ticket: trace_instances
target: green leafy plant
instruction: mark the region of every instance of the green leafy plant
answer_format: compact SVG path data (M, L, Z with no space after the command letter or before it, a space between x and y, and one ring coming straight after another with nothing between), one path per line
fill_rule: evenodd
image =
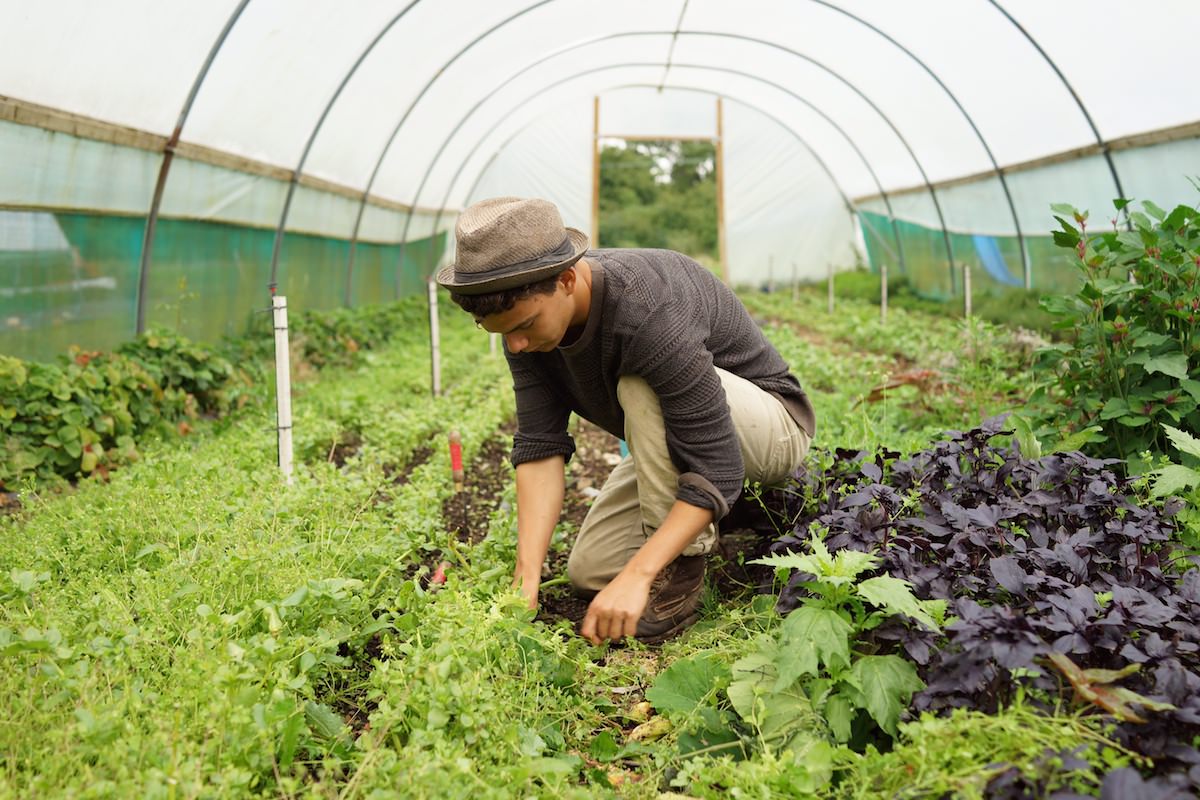
M775 555L753 562L773 566L782 575L794 570L812 577L801 584L811 595L785 618L775 645L734 665L734 673L766 674L759 663L765 659L773 663L777 675L771 685L758 681L754 689L764 699L798 685L826 722L836 742L845 743L873 732L868 720L891 737L895 736L900 715L913 693L925 687L912 664L898 655L876 653L865 643L865 635L892 616L901 615L931 629L939 630L944 621L945 601L919 601L906 581L887 575L859 580L859 576L878 567L880 560L875 555L847 549L832 556L816 534L809 541L811 553Z
M1152 481L1151 496L1158 498L1178 496L1187 504L1178 514L1181 542L1185 550L1191 553L1200 552L1200 440L1188 433L1172 426L1163 425L1164 432L1180 455L1181 461L1191 461L1192 467L1182 463L1170 463L1148 474Z
M1084 444L1096 455L1135 460L1140 452L1170 453L1161 428L1164 422L1200 430L1200 382L1192 378L1200 368L1200 338L1195 335L1200 312L1200 211L1180 205L1168 214L1149 201L1141 203L1146 212L1128 212L1132 230L1113 230L1099 234L1088 234L1088 214L1066 205L1053 205L1061 230L1053 232L1056 245L1073 250L1082 285L1074 296L1051 296L1044 301L1045 308L1059 318L1058 326L1076 331L1073 341L1055 344L1039 351L1037 365L1043 381L1031 401L1043 424L1036 433L1049 438L1091 430ZM1117 212L1128 211L1128 200L1115 200Z

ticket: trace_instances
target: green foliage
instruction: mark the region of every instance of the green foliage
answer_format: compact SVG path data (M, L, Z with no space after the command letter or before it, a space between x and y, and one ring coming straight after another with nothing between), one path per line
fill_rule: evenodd
M770 556L753 562L775 567L780 576L794 570L813 577L800 585L812 594L785 618L778 640L775 691L800 683L814 707L823 714L836 742L850 742L856 731L864 731L863 711L883 731L894 738L900 714L913 693L924 687L911 663L898 656L855 651L867 633L889 618L899 614L936 631L944 621L946 601L918 601L907 582L887 575L861 580L857 576L878 566L877 556L847 549L833 557L816 534L810 540L811 553Z
M812 399L819 423L819 440L841 448L872 448L880 444L899 451L919 450L947 429L961 429L1024 402L1033 383L1024 365L1027 360L1023 344L1012 331L978 320L967 321L894 309L886 325L880 322L877 306L855 300L839 301L834 315L827 314L824 296L802 292L794 301L787 293L742 292L739 296L761 324ZM930 385L903 385L889 391L878 391L899 375L929 370Z
M1034 787L1031 796L1046 797L1059 790L1096 795L1105 772L1130 764L1135 757L1106 735L1103 719L1095 716L1048 716L1020 703L991 715L959 709L944 718L927 715L899 726L899 737L891 751L881 753L873 748L845 762L838 773L839 781L831 796L840 800L881 797L896 798L950 797L983 800L989 783L1004 775Z
M1043 439L1095 428L1086 445L1096 455L1136 460L1142 451L1171 454L1172 448L1162 433L1164 423L1200 431L1200 382L1191 377L1200 373L1200 337L1195 336L1200 313L1200 211L1181 205L1168 214L1146 201L1145 212L1128 213L1134 230L1088 234L1086 214L1064 205L1053 206L1061 229L1053 233L1057 245L1074 250L1083 286L1075 296L1046 298L1045 308L1058 317L1057 326L1075 330L1074 340L1041 350L1037 365L1043 382L1033 399L1033 409L1042 424L1036 431ZM1127 201L1117 200L1117 211L1126 210Z
M1163 425L1164 432L1178 453L1182 463L1168 463L1148 473L1148 477L1152 480L1151 495L1157 499L1175 495L1179 496L1187 505L1177 515L1180 527L1180 540L1184 551L1190 554L1200 553L1200 440L1188 433L1172 426Z
M0 356L0 433L5 443L0 456L0 486L15 487L27 476L37 483L49 483L62 478L74 478L136 458L135 437L221 405L225 401L213 382L204 378L203 404L185 388L197 386L194 365L180 359L190 376L168 373L178 355L178 349L165 349L165 360L128 355L75 352L51 365ZM211 378L220 373L227 380L233 369L224 359L205 357L206 369L199 370Z
M956 778L959 762L977 771L1013 752L1032 762L1040 748L1014 752L995 726L971 724L930 742L941 762L910 748L901 722L899 743L911 760L872 767L890 755L835 745L826 716L853 716L866 742L882 720L904 705L896 676L866 635L832 637L858 618L850 603L810 628L777 615L773 596L706 606L703 621L661 650L591 648L562 623L537 623L509 586L516 526L511 489L491 511L485 538L468 546L447 529L440 510L451 494L446 429L461 429L467 463L513 412L503 359L488 357L486 341L455 308L443 315L444 397L430 398L424 307L369 313L370 330L353 332L335 318L323 334L306 327L305 336L331 348L325 369L295 395L297 479L290 488L279 482L266 393L250 393L245 409L211 424L200 418L190 439L139 440L140 459L104 482L84 481L70 495L26 495L23 513L0 518L0 677L9 725L0 726L0 796L195 797L611 797L614 773L626 776L620 795L649 798L668 785L695 797L827 797L862 774L903 777L926 764ZM930 410L892 399L875 405L858 403L898 363L937 363L969 393L1000 402L985 382L1004 375L979 368L976 354L1003 353L1003 332L895 311L890 327L878 327L868 306L848 303L830 318L818 302L755 306L816 401L826 443L911 446L980 412L947 401ZM846 561L830 563L828 583L849 588L866 614L894 612L938 620L937 609L908 605L903 588L869 579ZM663 739L631 741L641 686L671 726ZM815 689L833 682L827 663L861 687L853 698L814 703ZM1066 750L1088 741L1092 728L1077 726L1040 739ZM269 354L269 337L228 358L244 369ZM820 638L815 670L781 683L809 667L795 642ZM338 466L328 455L353 430L358 448ZM451 562L442 588L427 586L431 564Z
M715 258L717 254L716 202L714 158L714 145L710 142L678 141L628 143L626 147L605 147L601 153L600 184L600 246L605 247L636 247L672 249L696 257Z
M898 656L872 652L866 634L883 621L898 614L934 628L941 626L946 603L917 600L906 583L891 577L860 579L879 562L873 555L845 549L833 557L819 538L812 538L811 553L774 556L753 562L774 566L781 575L796 569L813 577L805 584L813 595L784 618L778 628L749 640L745 653L728 665L713 653L701 653L676 661L659 676L646 694L657 710L671 718L679 730L679 753L686 759L672 785L686 787L689 794L707 797L751 781L789 789L794 794L809 795L829 789L838 744L861 748L881 731L896 737L899 718L914 692L924 687L911 663ZM764 762L773 766L767 776L761 771ZM716 756L716 760L693 758L700 755Z
M1024 328L1049 337L1062 338L1062 332L1054 326L1055 317L1040 307L1042 293L1021 288L994 287L984 291L977 291L972 302L972 315L995 324ZM960 319L963 313L961 298L943 301L921 295L903 274L892 270L888 280L888 300L890 309L898 308ZM880 295L879 274L863 269L841 271L835 274L835 295L837 302L851 299L878 304ZM827 292L827 282L821 281L806 287L806 291L822 296Z
M16 488L24 479L38 486L106 471L137 458L138 442L149 432L169 433L177 423L205 416L220 416L245 404L268 387L270 374L265 365L273 355L274 339L269 330L221 342L216 348L192 342L169 330L155 328L120 346L114 354L73 350L50 365L0 356L0 431L5 443L0 455L0 487ZM423 297L391 305L294 314L289 321L292 349L298 361L311 367L351 366L361 362L365 352L383 345L399 332L423 327Z

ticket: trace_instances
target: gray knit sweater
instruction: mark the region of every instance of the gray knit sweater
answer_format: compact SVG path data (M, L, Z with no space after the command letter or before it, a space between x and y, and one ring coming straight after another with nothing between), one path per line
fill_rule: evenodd
M766 339L732 291L692 259L668 250L619 249L589 251L593 280L588 318L582 334L572 343L547 353L506 354L514 381L518 420L512 455L514 465L558 455L570 458L575 448L566 428L571 411L617 436L624 437L624 416L616 394L619 376L642 376L659 397L664 417L669 455L681 474L676 498L713 511L719 520L740 494L744 480L744 465L722 386L713 366L738 375L778 397L801 428L813 435L816 421L809 400L777 351Z

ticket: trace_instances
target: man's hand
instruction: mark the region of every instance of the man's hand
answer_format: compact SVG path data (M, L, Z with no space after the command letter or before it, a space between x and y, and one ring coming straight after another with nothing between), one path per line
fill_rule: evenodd
M589 607L581 627L580 634L594 645L598 645L605 639L615 640L636 634L637 624L647 605L653 576L643 577L630 570L624 570L596 595Z

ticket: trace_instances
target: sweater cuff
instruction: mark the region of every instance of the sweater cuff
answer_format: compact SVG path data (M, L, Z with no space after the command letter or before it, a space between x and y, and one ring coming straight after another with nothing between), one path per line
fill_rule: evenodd
M676 498L695 506L711 510L714 515L714 524L728 514L730 508L729 503L722 494L709 480L697 473L689 472L679 475Z
M557 434L524 434L518 431L514 436L514 442L510 460L514 468L520 464L560 455L564 457L564 461L569 463L575 451L575 444L571 436L565 433Z

